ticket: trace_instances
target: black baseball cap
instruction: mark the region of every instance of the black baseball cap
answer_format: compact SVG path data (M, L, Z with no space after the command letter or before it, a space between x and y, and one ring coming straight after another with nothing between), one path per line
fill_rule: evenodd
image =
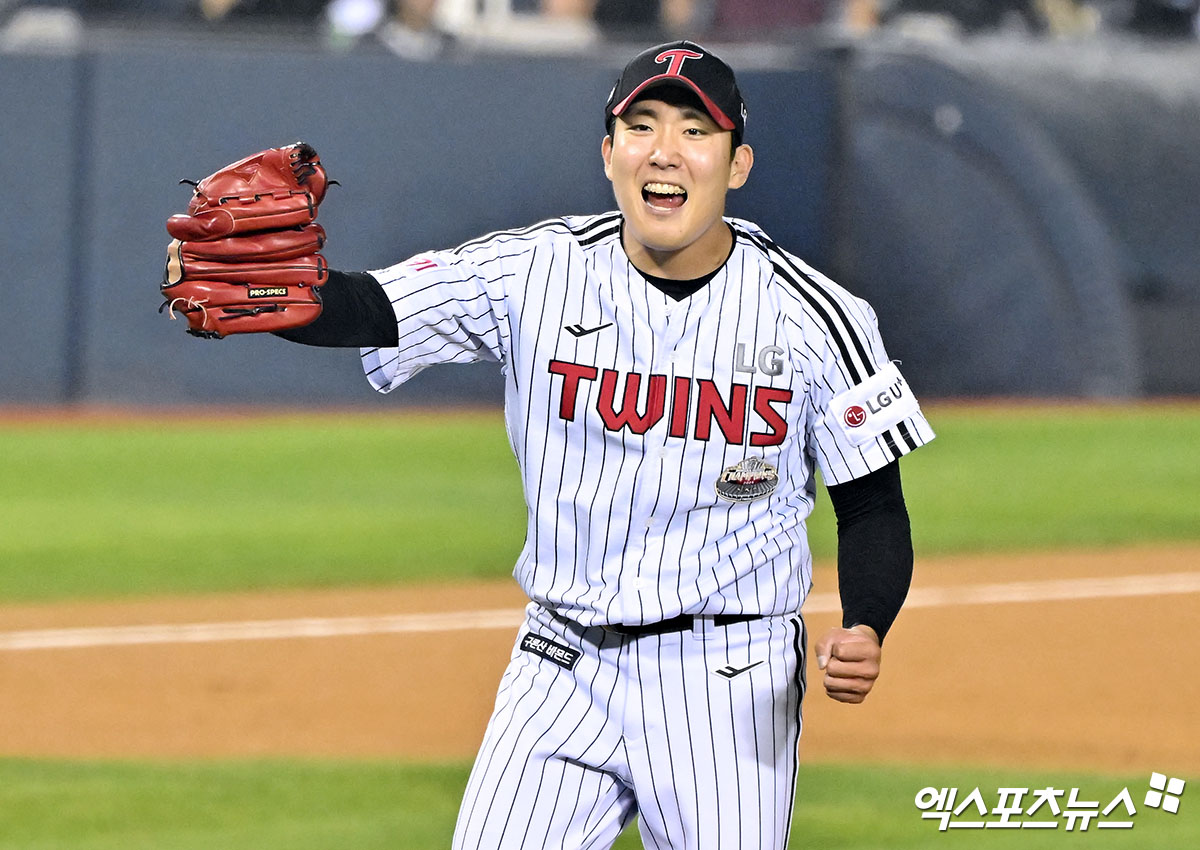
M673 85L691 89L697 96L710 116L722 129L732 131L736 145L741 143L746 122L746 108L732 69L720 58L694 42L682 40L653 47L637 55L624 68L609 96L605 109L605 128L611 133L615 118L623 113L647 89L661 85Z

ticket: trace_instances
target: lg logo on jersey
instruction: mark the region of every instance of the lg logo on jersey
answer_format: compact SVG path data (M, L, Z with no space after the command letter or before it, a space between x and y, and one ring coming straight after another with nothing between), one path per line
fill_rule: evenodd
M734 371L753 374L756 369L769 376L777 376L783 373L783 363L782 356L785 350L780 347L773 345L765 346L758 351L754 360L747 360L747 351L745 343L737 343L735 350Z
M862 407L855 405L848 408L844 415L844 420L847 426L854 428L860 427L866 422L866 413Z
M562 377L559 413L561 419L574 422L581 383L600 380L594 406L608 431L626 430L643 435L666 416L669 436L708 441L716 428L730 445L747 444L757 447L780 445L788 433L788 422L775 405L787 405L794 395L790 389L734 383L730 386L728 401L716 383L709 379L654 374L626 373L553 359L549 365L549 373ZM644 409L638 409L644 380L647 384Z
M862 406L852 405L846 409L843 418L846 425L851 428L861 427L867 421L868 413L877 415L896 401L900 401L904 396L903 389L905 385L902 379L897 381L885 391L879 393L872 399L866 399L866 411Z

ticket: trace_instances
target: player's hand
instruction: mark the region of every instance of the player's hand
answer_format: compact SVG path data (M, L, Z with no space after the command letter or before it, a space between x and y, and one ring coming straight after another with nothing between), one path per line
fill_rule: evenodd
M881 648L877 634L870 626L856 625L848 629L832 628L816 643L814 648L819 669L824 671L823 685L829 697L840 702L855 704L863 702L871 690L880 672Z

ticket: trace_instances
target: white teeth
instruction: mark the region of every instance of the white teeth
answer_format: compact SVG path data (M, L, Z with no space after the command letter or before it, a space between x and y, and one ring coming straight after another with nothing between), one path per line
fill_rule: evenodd
M666 195L682 195L687 192L681 187L672 184L660 183L649 183L644 186L644 191L655 194Z

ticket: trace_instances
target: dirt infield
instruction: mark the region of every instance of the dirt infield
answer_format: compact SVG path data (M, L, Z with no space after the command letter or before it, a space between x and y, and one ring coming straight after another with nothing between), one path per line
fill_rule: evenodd
M284 755L421 759L470 757L479 741L525 600L511 581L490 584L0 607L0 754L25 756L188 757ZM1200 546L920 561L912 598L885 647L883 678L867 704L849 708L826 699L816 681L806 702L802 755L806 761L893 761L1194 773L1200 769L1200 592L1165 580L1200 576ZM165 628L173 624L229 623L286 620L293 632L217 634ZM807 614L811 634L819 634L837 618L829 605ZM830 568L818 569L816 591L827 603L837 584ZM343 631L317 635L330 622ZM441 611L450 617L415 617Z

